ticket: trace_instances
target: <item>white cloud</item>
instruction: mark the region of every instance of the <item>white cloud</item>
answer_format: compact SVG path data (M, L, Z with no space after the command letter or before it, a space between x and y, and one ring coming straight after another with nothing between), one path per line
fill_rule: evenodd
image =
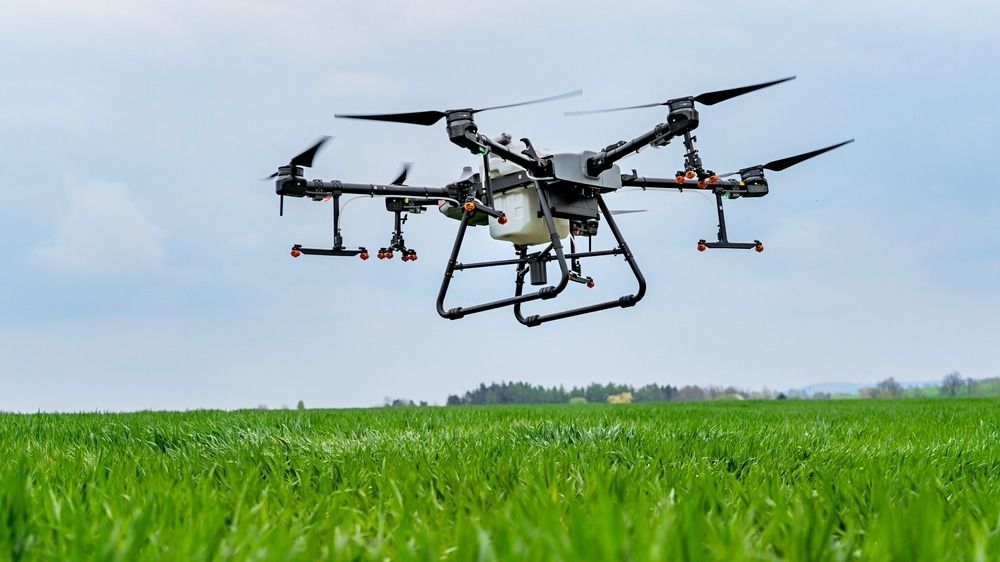
M154 268L162 262L164 233L132 199L126 186L120 183L97 181L90 181L82 184L71 183L65 190L65 198L57 213L52 237L34 248L31 259L34 263L53 270L81 274L96 274Z

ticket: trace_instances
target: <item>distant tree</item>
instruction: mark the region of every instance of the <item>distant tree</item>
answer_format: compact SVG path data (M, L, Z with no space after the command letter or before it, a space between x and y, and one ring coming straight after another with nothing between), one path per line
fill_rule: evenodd
M659 402L672 400L677 392L676 388L669 385L664 386L660 386L656 384L649 384L637 389L633 393L633 402Z
M979 381L970 377L965 379L965 383L966 391L968 396L974 396Z
M296 409L301 411L306 409L304 402L305 401L299 400L297 404Z
M737 388L733 386L728 386L723 389L721 394L730 398L735 395L741 397L738 399L746 399L750 397L750 393L744 390Z
M625 385L616 385L610 382L605 385L598 383L593 383L585 388L585 396L589 402L606 402L610 395L631 391L631 388Z
M876 398L880 397L880 390L875 387L864 387L858 390L858 395L862 398Z
M447 399L447 405L512 404L551 404L566 403L577 397L585 402L607 402L609 397L626 393L631 394L633 402L662 402L677 399L679 391L676 387L669 385L660 386L654 383L636 389L630 385L610 383L605 384L593 383L585 387L574 387L568 391L562 386L547 388L540 385L532 385L522 382L505 382L488 384L482 383L476 388L461 395L450 395ZM391 400L387 397L384 404L391 405ZM704 392L699 390L693 394L697 396Z
M961 375L958 371L955 371L945 376L941 386L941 394L950 397L956 397L963 384L963 379Z
M267 410L269 409L267 405L265 404L260 404L257 406L257 410Z
M892 377L888 378L879 382L876 386L879 392L879 396L885 398L898 398L903 396L903 387Z
M428 402L426 401L420 401L419 404L419 406L424 407L428 406Z
M775 399L780 400L787 400L787 397L785 393L781 392L780 392L776 395Z
M705 390L698 386L687 385L679 389L677 393L677 400L682 401L699 401L708 399L708 394Z

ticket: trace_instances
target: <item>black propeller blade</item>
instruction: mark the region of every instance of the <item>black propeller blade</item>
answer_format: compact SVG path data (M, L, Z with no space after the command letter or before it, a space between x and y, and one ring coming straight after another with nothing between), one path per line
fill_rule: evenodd
M778 84L795 79L795 76L785 78L763 83L747 86L704 93L695 96L691 99L706 106L710 106L735 97ZM647 104L605 109L577 111L565 112L566 116L601 113L659 106L666 106L677 99L673 99L665 102L658 102Z
M785 82L795 79L796 75L784 78L759 84L705 93L696 96L694 100L704 105L709 106L758 90Z
M315 156L324 143L328 141L331 137L329 136L322 136L313 146L296 156L290 161L290 165L294 166L311 167Z
M770 162L759 166L762 169L773 171L782 171L792 166L835 149L854 142L854 138L823 148L776 160ZM740 174L742 172L732 172L718 175L718 177L726 177ZM752 166L744 169L745 170L754 168L758 166Z
M314 145L291 159L289 163L290 166L311 167L316 154L323 145L325 143L333 137L328 136L322 136ZM265 180L272 179L278 176L280 172L276 172L265 178Z
M851 139L827 147L793 156L772 161L764 165L763 168L772 171L781 171L799 163L835 149L855 141Z
M402 186L405 182L407 178L410 169L412 165L411 163L404 163L400 173L391 183L390 185Z
M292 174L295 174L296 167L303 167L307 168L312 166L315 156L319 150L331 137L324 135L312 146L294 157L290 160L289 165ZM279 197L279 216L283 216L283 207L284 195L282 192ZM273 179L279 176L281 172L278 171L263 179L268 180Z
M433 125L449 114L456 111L468 111L476 113L498 109L502 109L562 99L583 94L581 89L570 92L543 98L510 104L494 106L476 109L455 109L443 111L427 111L389 114L336 114L335 117L342 118L383 121L428 126Z

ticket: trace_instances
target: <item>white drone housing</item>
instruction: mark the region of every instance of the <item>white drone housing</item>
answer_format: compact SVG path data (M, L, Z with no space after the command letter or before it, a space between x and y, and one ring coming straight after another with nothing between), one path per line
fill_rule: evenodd
M514 187L494 194L493 200L495 209L504 213L508 223L501 225L493 216L489 220L490 234L493 239L505 241L518 245L529 245L547 244L551 241L548 229L541 215L537 192L525 169L517 165L492 155L489 159L489 178L494 179L513 176L517 179L523 179L523 183L519 182ZM570 225L568 219L554 218L557 232L560 238L566 238L569 234ZM516 143L510 147L513 152L520 152L528 147L522 144ZM540 157L548 154L543 151L539 151ZM480 173L485 174L481 164Z

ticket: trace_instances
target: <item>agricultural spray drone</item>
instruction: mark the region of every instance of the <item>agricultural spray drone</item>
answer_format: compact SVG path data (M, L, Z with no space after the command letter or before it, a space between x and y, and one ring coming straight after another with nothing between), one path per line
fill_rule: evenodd
M435 205L445 215L460 222L437 298L437 311L441 317L453 320L492 309L512 307L516 320L527 326L612 308L634 306L645 294L646 282L604 198L628 185L645 189L702 190L715 194L718 217L717 241L698 240L697 249L752 249L763 252L762 242L730 242L725 224L723 200L767 195L769 186L763 171L780 171L853 141L849 141L722 175L704 167L692 134L700 122L696 104L708 106L795 78L791 77L765 83L673 99L666 102L568 114L580 114L664 106L669 110L665 121L630 141L620 141L596 152L547 154L536 149L527 137L515 144L507 133L493 139L480 132L474 120L477 113L576 96L580 91L514 104L490 107L388 114L339 115L335 117L431 126L444 119L449 141L482 158L477 172L468 166L457 181L438 187L406 186L407 168L390 184L364 184L306 179L303 174L328 136L324 138L272 174L280 200L279 214L283 214L285 196L306 197L318 201L332 199L334 240L331 249L293 246L291 256L312 255L370 258L367 247L346 248L340 227L341 195L350 194L385 197L386 210L394 214L394 229L388 244L377 251L378 259L392 259L397 252L405 262L419 259L415 250L406 245L402 230L408 214L418 214ZM601 256L623 256L638 284L636 292L608 301L544 315L525 315L521 310L524 303L557 298L572 282L593 287L594 279L583 274L581 260ZM513 297L467 306L448 308L444 305L452 279L457 271L512 266L516 269ZM685 146L684 167L674 177L660 178L621 173L617 162L647 146L662 147L679 137ZM468 227L488 226L491 238L513 244L516 258L466 264L458 260ZM603 217L617 244L609 249L593 250L591 243ZM548 264L554 261L559 266L558 282L548 284ZM588 237L588 251L577 251L575 237ZM525 280L540 289L525 293ZM570 244L568 253L561 242L568 237Z

